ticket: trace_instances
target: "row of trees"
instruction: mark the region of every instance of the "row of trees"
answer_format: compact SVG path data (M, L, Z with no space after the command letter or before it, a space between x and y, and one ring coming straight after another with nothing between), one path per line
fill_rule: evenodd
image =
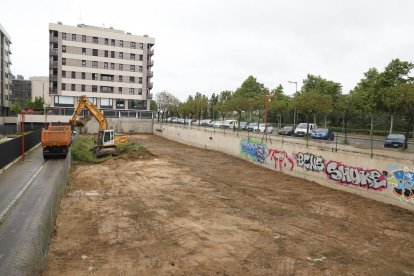
M381 71L375 68L370 68L356 86L347 94L342 94L342 87L340 83L310 74L304 79L299 91L291 96L285 94L282 84L273 89L268 89L254 77L250 76L234 91L223 91L219 93L213 93L210 98L198 92L193 96L189 96L185 102L180 102L175 96L165 91L156 95L157 108L160 121L170 116L177 116L195 119L213 119L231 117L236 117L240 120L257 121L262 121L266 106L266 97L270 98L269 105L269 121L281 124L282 120L286 123L316 121L316 117L323 118L322 123L326 125L341 127L346 129L351 121L360 128L368 128L373 131L375 116L389 117L389 132L393 132L394 118L399 117L398 128L408 131L413 129L414 111L414 78L409 75L414 66L411 62L394 59ZM386 125L381 123L381 129Z

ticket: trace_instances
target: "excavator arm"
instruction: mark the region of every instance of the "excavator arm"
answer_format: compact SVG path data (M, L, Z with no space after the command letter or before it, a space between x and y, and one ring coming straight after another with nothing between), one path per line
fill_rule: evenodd
M97 121L99 125L99 130L107 130L108 128L108 124L106 118L94 104L88 100L87 96L83 95L79 97L78 103L73 114L72 118L70 119L70 123L73 127L78 126L80 125L78 121L77 120L81 112L84 108L87 108Z

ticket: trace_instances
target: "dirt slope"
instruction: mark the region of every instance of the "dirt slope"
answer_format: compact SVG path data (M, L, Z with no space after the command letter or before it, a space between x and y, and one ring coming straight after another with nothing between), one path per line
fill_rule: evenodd
M220 153L189 147L154 136L139 135L131 138L146 146L152 154L143 154L140 160L114 159L98 165L78 165L72 170L70 187L67 195L63 200L44 275L169 275L356 275L414 275L414 249L410 245L414 238L414 214L408 211L321 186L315 183L287 176Z

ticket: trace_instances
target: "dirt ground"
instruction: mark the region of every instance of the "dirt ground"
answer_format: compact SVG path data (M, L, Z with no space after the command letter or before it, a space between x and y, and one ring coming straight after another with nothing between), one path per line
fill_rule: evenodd
M149 152L143 152L142 158L131 160L124 158L107 160L104 164L74 166L68 191L62 202L45 269L44 275L240 275L414 275L414 247L410 244L414 239L414 213L409 211L324 187L315 183L281 174L224 154L186 146L151 135L136 135L131 139L144 145Z

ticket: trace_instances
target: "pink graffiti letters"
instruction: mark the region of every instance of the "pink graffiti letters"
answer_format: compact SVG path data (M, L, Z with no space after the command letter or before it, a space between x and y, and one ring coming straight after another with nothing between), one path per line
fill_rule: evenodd
M314 154L308 153L303 153L299 152L296 156L297 164L298 166L303 167L309 170L316 171L323 171L325 168L324 159L320 156L315 156Z
M283 168L287 168L291 171L292 171L294 167L294 163L292 158L284 151L280 151L275 149L269 149L269 152L266 158L269 157L275 164L275 170L279 169L279 171L283 171Z
M331 161L326 164L326 173L329 178L340 183L345 184L359 185L360 186L369 189L381 190L387 188L387 181L384 175L383 175L377 170L368 170L360 168L351 167L335 161Z

